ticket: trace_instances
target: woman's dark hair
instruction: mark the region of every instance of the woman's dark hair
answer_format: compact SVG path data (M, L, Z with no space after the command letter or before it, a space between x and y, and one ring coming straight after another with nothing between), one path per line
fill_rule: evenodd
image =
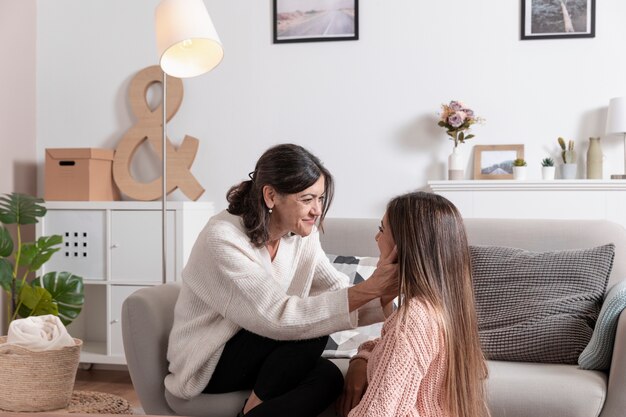
M322 175L324 179L324 189L325 197L319 221L319 226L323 231L323 221L333 198L334 188L332 176L319 159L304 148L293 144L281 144L273 147L264 152L257 162L254 171L248 175L252 178L230 188L226 197L229 204L227 211L232 214L241 216L248 235L252 243L258 247L263 246L269 239L268 227L270 215L263 196L263 187L269 185L282 195L293 194L300 192L313 185Z

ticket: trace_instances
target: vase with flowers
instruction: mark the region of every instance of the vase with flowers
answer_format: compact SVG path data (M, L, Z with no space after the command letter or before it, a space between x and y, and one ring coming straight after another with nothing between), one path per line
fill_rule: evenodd
M448 180L460 180L464 179L464 174L463 159L458 147L467 140L472 139L475 135L466 133L472 125L483 121L483 119L475 115L474 111L459 101L452 101L448 104L442 104L442 110L438 125L446 129L446 133L454 143L454 147L452 153L448 159Z

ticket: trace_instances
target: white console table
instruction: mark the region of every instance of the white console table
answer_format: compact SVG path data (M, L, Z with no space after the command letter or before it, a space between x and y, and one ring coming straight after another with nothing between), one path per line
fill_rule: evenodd
M607 219L626 227L626 180L563 180L541 181L491 180L466 180L464 181L430 181L428 185L431 191L447 198L455 204L465 218L520 218L573 219Z

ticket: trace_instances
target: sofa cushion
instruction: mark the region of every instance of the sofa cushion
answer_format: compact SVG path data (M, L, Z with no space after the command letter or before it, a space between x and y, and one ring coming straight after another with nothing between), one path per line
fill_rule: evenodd
M356 354L358 346L364 342L379 337L382 327L382 322L370 325L360 327L355 329L342 331L331 334L322 356L329 358L348 358ZM340 256L342 255L327 255L331 263L338 270L344 273L349 277L351 285L359 283L370 277L376 268L378 258L374 257Z
M582 370L573 365L488 361L489 375L487 383L487 400L492 417L519 417L538 416L561 417L595 417L599 415L605 401L608 383L606 373L599 371Z
M590 342L578 358L578 364L583 369L593 369L606 370L610 367L617 325L620 314L626 307L626 280L616 284L608 291L601 308Z
M547 252L533 252L521 249L492 246L470 246L480 338L485 356L494 360L576 364L578 357L590 340L611 269L614 255L614 245L608 244L597 248Z

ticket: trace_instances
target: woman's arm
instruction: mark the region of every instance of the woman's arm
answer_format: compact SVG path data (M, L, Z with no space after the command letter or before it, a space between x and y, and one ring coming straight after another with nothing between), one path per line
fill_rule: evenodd
M271 265L267 263L264 250L256 248L249 244L248 237L231 225L222 223L204 231L194 248L183 273L183 283L198 298L212 310L241 327L263 336L279 340L288 340L312 338L355 327L359 324L358 313L351 313L359 306L378 296L379 281L387 276L378 274L377 278L350 292L346 289L325 292L314 296L287 295L283 285L274 278ZM304 245L293 262L306 274L307 259L311 266L315 269L316 245ZM283 278L293 273L292 264L278 264ZM295 276L293 281L300 284L313 277ZM313 274L313 268L308 273Z

